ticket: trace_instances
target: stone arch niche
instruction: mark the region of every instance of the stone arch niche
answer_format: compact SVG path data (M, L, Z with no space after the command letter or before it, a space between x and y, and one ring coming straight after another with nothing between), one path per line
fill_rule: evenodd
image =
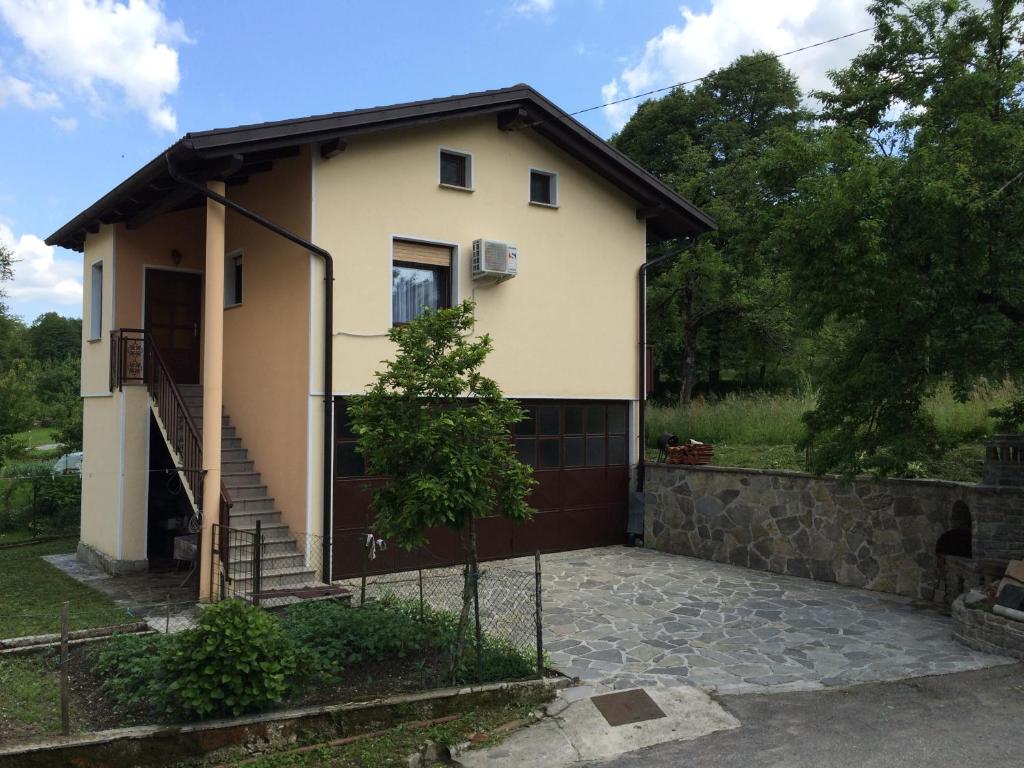
M950 508L949 527L936 541L937 579L937 588L936 601L951 607L953 601L968 588L979 585L976 569L973 559L973 516L967 503L962 499L957 499Z

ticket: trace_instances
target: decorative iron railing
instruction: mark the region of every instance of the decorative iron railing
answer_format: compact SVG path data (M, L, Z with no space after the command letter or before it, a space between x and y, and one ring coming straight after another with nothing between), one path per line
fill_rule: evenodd
M111 332L110 377L110 390L123 390L125 385L145 384L159 414L167 442L176 454L179 463L177 468L191 493L196 510L203 512L203 475L202 437L179 388L158 347L143 329L118 329ZM218 513L218 523L228 525L232 500L225 486L221 483Z

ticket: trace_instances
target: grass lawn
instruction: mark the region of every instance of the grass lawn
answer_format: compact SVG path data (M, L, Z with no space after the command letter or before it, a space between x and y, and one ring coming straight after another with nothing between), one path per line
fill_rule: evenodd
M0 584L4 585L0 597L0 637L11 637L58 632L60 625L60 612L63 601L70 601L71 629L78 629L119 624L127 621L126 613L105 596L67 576L42 559L42 555L73 552L77 542L73 537L27 546L0 550Z
M400 768L408 765L407 756L419 750L427 740L444 745L455 745L479 734L488 734L501 725L526 718L543 703L550 699L550 694L539 692L508 702L483 704L460 714L459 719L426 728L411 728L406 725L398 725L383 734L336 747L318 746L303 752L294 751L295 746L263 756L248 765L252 768L317 768L321 766L336 768ZM184 764L188 766L233 765L236 760L251 758L251 752L239 748L228 755L220 754L214 759ZM322 736L324 742L350 735L339 734ZM486 747L501 740L497 736L480 743Z
M38 427L12 435L16 441L21 442L29 448L34 448L41 445L51 444L55 442L55 434L52 428L46 427Z
M793 448L802 435L801 415L814 407L814 397L810 395L790 395L752 394L728 396L716 402L696 401L690 407L649 405L647 413L647 456L656 460L657 451L652 449L658 435L666 431L675 433L683 440L690 438L715 445L715 465L755 468L804 470L803 455ZM949 391L941 391L928 400L927 408L944 440L953 447L940 456L920 458L918 469L919 476L976 483L982 476L981 464L984 454L982 438L995 430L995 422L987 415L990 408L1005 405L1013 394L1007 386L979 389L966 403L957 402Z
M0 657L0 743L16 740L29 740L60 732L60 721L59 677L55 665L49 657L36 655Z

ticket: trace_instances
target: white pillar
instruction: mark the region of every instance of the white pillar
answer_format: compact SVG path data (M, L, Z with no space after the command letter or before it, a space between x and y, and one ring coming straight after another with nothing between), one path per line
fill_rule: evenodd
M222 420L224 260L225 248L225 208L220 204L208 199L206 205L203 355L202 353L203 413L202 437L204 478L203 483L203 551L201 557L200 586L202 599L210 597L212 564L213 525L219 521L221 474L221 424ZM212 191L224 196L225 186L223 182L213 181L207 186ZM215 591L218 585L211 585Z

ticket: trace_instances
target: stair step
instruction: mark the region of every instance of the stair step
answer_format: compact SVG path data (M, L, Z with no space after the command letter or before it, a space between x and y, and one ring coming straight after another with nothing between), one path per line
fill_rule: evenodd
M222 465L224 462L239 461L243 461L248 460L248 451L244 448L228 448L226 449L222 447L221 456Z
M259 485L261 478L260 473L252 471L248 472L225 472L222 463L222 480L225 486L229 489L246 486L250 486Z
M267 498L267 485L248 484L244 484L229 488L229 492L233 500L240 501L251 499L260 499Z
M253 497L246 498L242 497L236 497L232 491L228 491L232 498L232 513L239 512L247 512L259 510L272 510L277 511L275 505L275 499L269 496Z
M262 509L242 510L236 511L233 506L229 518L230 525L234 528L243 527L248 528L250 527L255 528L255 523L258 519L263 526L281 522L280 512L274 509L272 505L268 508Z
M235 460L225 461L222 457L221 469L223 474L229 474L253 471L255 462L251 459Z
M266 570L261 573L261 588L265 590L277 588L296 587L316 582L316 573L311 569L303 567L290 567ZM250 589L252 581L252 574L244 574L233 578L232 589L237 592Z
M222 452L226 450L236 450L242 448L242 442L241 438L236 436L228 437L221 436L221 448Z
M262 573L265 574L299 569L299 571L306 570L303 555L297 552L291 553L263 554L262 559ZM251 577L253 562L252 557L229 561L228 571L234 579Z

